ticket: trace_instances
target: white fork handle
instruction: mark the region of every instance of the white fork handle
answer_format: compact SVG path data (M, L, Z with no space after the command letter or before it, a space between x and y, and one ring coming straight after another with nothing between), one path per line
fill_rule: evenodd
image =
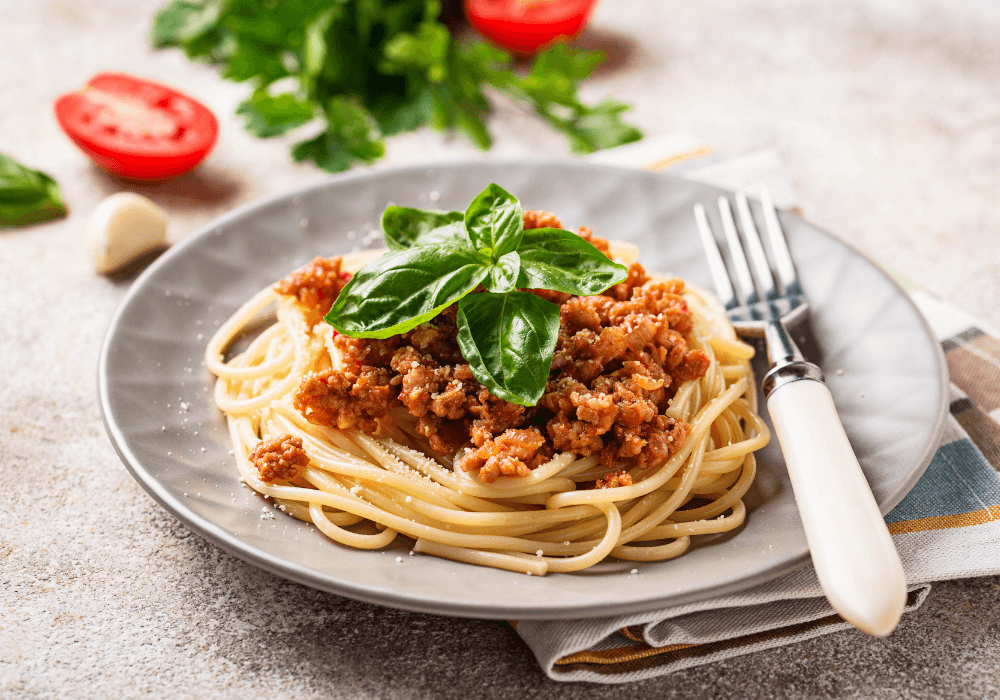
M846 620L869 634L883 637L892 631L900 619L906 600L906 582L899 556L856 457L846 436L828 388L824 383L808 378L777 386L768 397L767 404L785 460L815 569L821 586L833 608Z

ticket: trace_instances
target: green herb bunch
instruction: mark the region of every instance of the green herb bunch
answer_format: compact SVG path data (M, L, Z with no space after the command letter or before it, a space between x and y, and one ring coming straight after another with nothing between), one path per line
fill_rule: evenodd
M516 198L493 183L474 199L466 211L433 211L391 206L383 213L381 229L391 252L360 270L342 290L325 319L340 333L357 338L384 338L406 332L434 318L446 308L457 303L458 344L475 377L496 397L526 406L535 405L545 390L559 330L560 316L559 306L523 289L545 289L579 295L595 295L626 279L628 269L614 262L581 237L566 230L551 228L524 230L522 206ZM482 284L486 292L470 293Z
M356 162L372 163L385 155L384 137L430 125L440 130L463 132L478 148L489 149L492 140L484 118L491 106L483 88L489 87L530 108L554 128L566 134L574 151L586 153L640 139L641 132L620 120L628 106L610 99L589 107L578 99L578 86L603 59L603 54L555 45L536 58L525 76L514 72L510 55L481 41L457 42L440 19L440 0L173 0L156 15L150 38L155 48L180 46L190 58L219 64L224 78L252 83L254 92L236 111L246 118L246 128L260 138L273 137L315 121L321 133L292 146L295 161L310 161L330 172L343 171Z
M26 167L8 156L0 154L0 226L18 226L38 223L65 216L66 211L57 183L46 174Z

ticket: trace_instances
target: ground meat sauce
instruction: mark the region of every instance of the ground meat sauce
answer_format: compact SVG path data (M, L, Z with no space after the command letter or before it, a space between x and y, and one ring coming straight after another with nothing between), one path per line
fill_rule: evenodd
M327 313L341 290L347 283L351 277L350 273L341 271L342 257L328 258L316 257L307 265L294 272L277 284L276 289L280 294L296 297L304 308L317 311L321 316Z
M597 480L595 484L595 489L613 488L623 486L630 486L634 484L634 481L630 474L624 470L619 470L610 472L603 477Z
M651 282L641 265L632 263L627 279L598 296L580 297L547 290L529 290L561 306L561 326L547 388L536 407L524 407L495 398L474 377L458 346L454 306L412 331L383 340L335 336L333 343L342 354L342 367L304 376L294 398L295 407L313 424L374 433L393 407L401 405L417 419L416 430L438 454L450 454L472 443L457 461L464 470L480 469L480 480L490 483L500 475L525 476L559 452L572 452L581 456L599 454L601 463L611 470L597 485L603 488L631 483L627 470L661 463L680 449L691 430L685 422L662 415L681 383L703 376L710 362L700 349L690 349L685 338L692 332L692 316L682 296L683 281ZM338 289L340 259L310 263L310 270L328 270L328 274L296 272L277 287L305 302L303 291L315 277L334 282L315 297L326 304L326 294ZM525 211L525 228L562 227L558 219L547 212ZM580 235L607 254L608 242L581 228Z
M286 434L272 440L260 442L252 451L250 455L250 461L256 467L262 481L271 483L277 480L292 480L298 475L301 468L309 465L309 456L303 448L302 439Z

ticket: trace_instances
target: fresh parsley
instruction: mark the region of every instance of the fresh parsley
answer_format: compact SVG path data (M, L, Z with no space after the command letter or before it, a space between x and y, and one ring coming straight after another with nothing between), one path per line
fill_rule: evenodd
M440 19L441 3L437 0L173 0L158 12L149 37L154 47L181 47L190 58L218 64L224 78L252 83L253 94L237 108L249 131L262 139L277 136L310 123L319 133L292 146L295 161L310 161L329 172L341 171L358 162L371 163L384 156L384 137L430 125L441 131L460 131L483 150L493 143L485 119L491 106L486 89L529 107L553 128L566 135L574 152L587 153L641 139L641 132L620 119L629 106L611 99L589 106L579 99L578 87L604 59L603 54L573 49L559 43L537 56L525 75L514 70L512 56L481 41L457 41Z
M559 331L559 306L523 289L546 289L581 295L597 294L626 279L628 272L575 233L555 228L524 230L522 206L516 197L492 183L462 212L433 211L391 206L382 215L382 230L391 252L359 271L342 290L325 319L339 332L354 338L385 338L412 330L457 302L458 344L475 377L496 397L526 406L535 405L544 391ZM471 294L481 283L487 291Z
M8 156L0 154L0 226L18 226L38 223L65 216L66 212L57 183L50 177L42 172L25 167Z

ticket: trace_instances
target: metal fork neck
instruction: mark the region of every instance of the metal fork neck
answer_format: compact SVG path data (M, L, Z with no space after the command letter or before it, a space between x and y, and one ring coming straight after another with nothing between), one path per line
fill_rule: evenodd
M785 364L792 362L804 361L804 357L792 339L785 326L779 319L773 319L765 323L764 333L766 341L769 364L772 368L779 364Z
M806 361L785 327L779 320L775 319L768 322L765 327L765 333L770 371L766 374L762 383L762 388L766 397L780 386L797 380L808 379L822 382L824 378L822 371L816 364Z

